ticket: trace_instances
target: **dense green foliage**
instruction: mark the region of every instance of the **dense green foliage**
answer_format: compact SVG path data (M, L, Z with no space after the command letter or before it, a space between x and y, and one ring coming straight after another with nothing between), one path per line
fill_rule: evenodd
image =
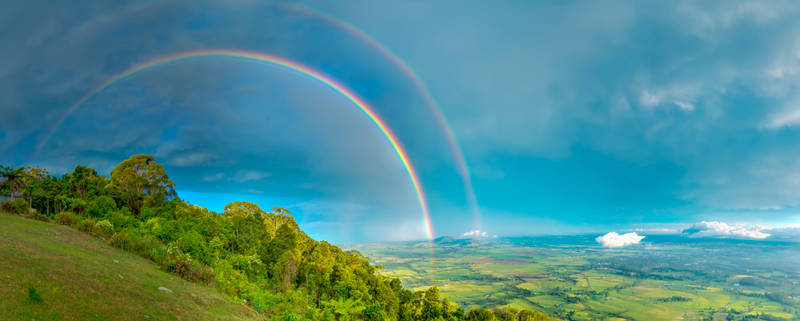
M3 188L11 195L22 195L17 199L3 202L1 210L76 227L80 230L107 239L112 246L141 255L157 263L163 268L188 280L216 285L220 291L239 298L271 319L290 320L549 320L547 316L537 312L508 309L474 309L469 311L441 297L438 288L432 287L422 292L413 292L403 288L399 279L379 274L380 267L370 264L367 258L355 250L346 251L324 241L316 241L300 230L290 211L276 206L269 212L250 202L234 202L227 205L224 213L216 213L180 200L174 190L174 184L153 157L148 155L135 155L114 167L109 179L99 174L93 169L78 165L73 172L60 177L49 175L46 170L30 167L15 169L3 168Z

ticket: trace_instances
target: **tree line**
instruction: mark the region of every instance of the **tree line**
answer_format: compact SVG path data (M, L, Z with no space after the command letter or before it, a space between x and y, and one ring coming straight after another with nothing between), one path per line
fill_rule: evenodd
M181 200L163 167L152 156L142 154L132 156L115 167L107 177L88 167L78 166L71 172L60 176L52 175L45 169L37 167L0 167L0 194L7 199L0 204L1 211L66 225L107 240L112 246L135 253L153 261L162 268L188 280L213 285L222 292L240 299L270 320L506 320L511 321L554 320L540 312L507 308L489 309L467 309L442 297L437 287L417 292L403 288L399 279L380 274L380 267L370 264L367 258L354 249L346 251L325 241L316 241L303 232L287 209L276 207L267 212L251 202L239 201L225 205L223 213L217 213Z

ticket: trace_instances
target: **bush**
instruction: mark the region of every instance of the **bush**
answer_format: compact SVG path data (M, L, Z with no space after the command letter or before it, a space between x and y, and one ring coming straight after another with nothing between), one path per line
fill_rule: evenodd
M115 229L120 230L126 227L132 226L137 222L133 216L127 208L123 208L123 209L110 212L110 221L114 226Z
M131 237L127 232L122 231L120 232L114 233L109 242L113 246L117 248L129 251L134 249L134 243Z
M192 275L192 260L191 255L182 251L176 243L170 243L166 248L168 258L167 262L166 267L169 271L174 272L182 277L187 278Z
M27 218L41 221L48 222L50 221L49 217L46 216L38 212L39 211L33 208L29 208L28 211L27 215L25 215Z
M189 278L191 280L203 282L209 284L215 285L215 272L211 267L200 264L193 264Z
M26 201L21 199L14 200L7 200L0 203L0 210L11 214L15 214L20 215L27 214L28 210L28 205Z
M89 216L98 218L106 217L110 213L117 210L117 207L114 199L108 196L100 196L90 203L88 211Z
M68 211L63 211L65 212L61 212L56 215L56 222L63 225L73 226L77 224L78 220L77 216L73 213Z
M302 321L306 319L289 311L285 311L279 315L275 318L274 317L275 320L286 321Z
M95 224L96 226L96 222L93 218L89 218L79 222L77 225L77 229L83 232L91 234L95 234L96 233Z
M30 285L28 291L28 296L31 301L36 302L38 303L43 301L42 297L40 295L32 285Z
M94 227L96 231L97 231L103 235L109 235L113 233L114 231L114 227L112 223L108 220L102 220L98 222L97 222Z
M203 238L203 236L194 230L188 230L179 237L177 243L182 251L191 255L200 261L207 264L211 262L211 254L207 248L207 244Z
M164 258L166 257L166 253L160 241L155 237L151 235L146 234L141 238L137 244L136 252L163 266Z
M71 210L76 212L83 213L86 208L88 207L88 203L85 200L77 198L65 197L61 196L63 197L60 197L62 202L65 207Z
M155 209L148 207L143 207L140 211L140 216L139 214L140 219L145 220L152 218L157 216Z

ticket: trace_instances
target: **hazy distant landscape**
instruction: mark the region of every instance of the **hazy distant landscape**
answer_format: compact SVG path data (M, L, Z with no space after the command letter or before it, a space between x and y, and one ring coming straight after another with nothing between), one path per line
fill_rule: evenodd
M433 258L429 242L398 242L355 246L378 264L385 266L385 273L400 278L406 286L419 290L434 285L440 288L443 295L460 304L479 307L507 306L545 311L549 314L571 320L792 320L800 318L800 248L799 243L686 238L681 236L647 236L642 244L619 249L601 248L591 236L574 236L507 238L484 240L440 238L433 244Z

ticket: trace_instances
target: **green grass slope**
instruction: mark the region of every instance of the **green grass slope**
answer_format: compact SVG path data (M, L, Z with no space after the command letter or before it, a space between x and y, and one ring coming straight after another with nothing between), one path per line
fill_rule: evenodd
M218 293L212 288L188 282L158 269L153 262L111 247L102 240L60 225L32 220L0 213L0 320L243 320L258 319L258 315L249 308ZM172 293L162 293L158 287L169 289ZM30 293L32 287L36 293Z

